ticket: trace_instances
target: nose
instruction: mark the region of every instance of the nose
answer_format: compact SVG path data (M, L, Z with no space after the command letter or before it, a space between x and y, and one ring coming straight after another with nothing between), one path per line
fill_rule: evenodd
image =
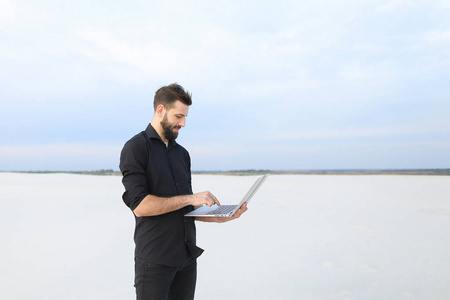
M180 119L178 123L179 126L181 127L185 127L185 123L186 119L184 117Z

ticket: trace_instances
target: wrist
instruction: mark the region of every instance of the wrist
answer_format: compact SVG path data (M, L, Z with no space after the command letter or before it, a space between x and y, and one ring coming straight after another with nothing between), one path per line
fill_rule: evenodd
M182 195L184 196L180 196L180 203L182 207L188 206L189 205L193 205L193 195Z

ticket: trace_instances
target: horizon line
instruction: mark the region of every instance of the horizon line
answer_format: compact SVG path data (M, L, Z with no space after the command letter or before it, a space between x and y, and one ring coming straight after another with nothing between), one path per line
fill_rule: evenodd
M269 173L274 174L352 174L381 174L430 175L450 175L450 168L391 168L393 169L385 168L364 168L346 169L293 169L289 170L261 169L222 170L194 170L190 172L193 174L224 174L245 175ZM25 170L17 171L10 170L8 171L0 170L0 173L25 173L40 174L57 173L80 174L103 175L121 175L120 171L111 169L100 169L98 170L69 171L55 170L33 170L23 171Z

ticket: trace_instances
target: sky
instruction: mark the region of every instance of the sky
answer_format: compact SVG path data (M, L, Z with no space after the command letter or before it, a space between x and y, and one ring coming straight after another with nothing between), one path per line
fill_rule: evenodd
M118 170L119 156L124 143L147 126L153 115L153 95L158 88L176 81L192 93L193 101L186 124L177 141L190 151L193 171L258 169L287 170L450 168L450 19L450 1L386 1L298 1L112 1L0 0L0 171L72 171L109 169Z

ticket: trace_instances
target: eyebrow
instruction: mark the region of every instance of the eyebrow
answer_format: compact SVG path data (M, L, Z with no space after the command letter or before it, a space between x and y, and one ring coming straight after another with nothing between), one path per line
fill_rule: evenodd
M175 114L177 116L182 116L186 117L189 115L185 115L181 113Z

